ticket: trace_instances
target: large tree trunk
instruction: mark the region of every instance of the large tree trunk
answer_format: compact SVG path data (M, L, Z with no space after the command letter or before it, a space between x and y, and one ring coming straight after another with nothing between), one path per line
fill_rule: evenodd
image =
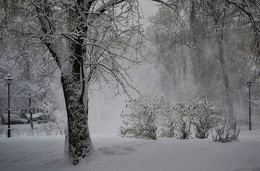
M51 5L43 4L36 6L36 10L40 16L39 19L41 23L43 33L47 36L44 42L52 55L61 71L61 81L63 89L67 114L67 128L65 144L65 154L67 159L75 165L83 158L89 156L93 150L92 142L91 141L88 126L88 98L84 102L84 97L88 96L88 92L86 91L89 87L85 85L86 80L84 74L84 65L83 60L86 51L83 42L83 36L88 30L87 26L85 26L83 21L88 14L83 15L83 11L88 11L91 5L95 1L89 1L77 0L74 6L69 11L68 27L63 31L70 33L77 32L72 38L63 38L52 42L51 34L57 31L46 15L51 15L52 13Z
M227 124L233 128L234 128L235 122L234 114L233 109L233 103L231 91L230 80L228 73L228 72L225 59L224 56L224 39L225 19L225 13L226 9L223 9L223 14L218 10L215 9L214 14L215 14L214 18L215 26L218 26L218 28L216 32L216 38L218 49L218 53L217 58L220 64L221 70L223 76L223 80L225 88L224 92L225 96L225 102L227 114ZM219 17L220 19L222 14L223 16L223 17L219 22Z
M81 159L87 157L93 152L93 148L92 143L90 137L88 125L88 91L88 83L86 87L86 82L84 72L84 61L83 59L86 54L84 48L82 44L83 40L80 34L77 38L77 43L73 42L70 43L70 51L74 53L70 57L70 61L68 68L71 72L69 75L63 74L61 77L61 81L63 89L66 107L67 113L68 124L66 137L65 152L66 157L72 161L74 165L78 164ZM84 102L84 97L87 97L85 100Z
M62 76L61 78L64 94L66 106L67 111L68 125L65 143L65 153L66 157L70 160L72 160L73 164L75 165L83 158L88 156L93 152L93 148L92 143L90 137L88 126L88 100L86 100L85 105L81 97L81 94L77 92L82 90L81 89L81 83L79 82L75 82L75 81L72 76Z
M223 37L223 29L220 37L219 37L217 41L218 43L218 49L219 53L218 58L221 68L221 71L223 76L223 80L225 88L224 92L225 94L225 101L226 109L228 113L227 120L229 124L233 125L235 121L234 118L233 105L233 101L231 95L230 81L226 66L226 63L224 57Z
M198 88L198 92L201 96L210 95L208 94L212 92L209 89L211 74L212 73L208 72L206 66L208 65L205 53L205 41L208 41L207 32L205 28L205 24L207 24L205 21L200 19L201 17L205 18L204 14L201 14L204 9L202 4L205 2L195 0L191 0L191 4L190 24L193 47L191 50L192 66L193 71L194 81Z

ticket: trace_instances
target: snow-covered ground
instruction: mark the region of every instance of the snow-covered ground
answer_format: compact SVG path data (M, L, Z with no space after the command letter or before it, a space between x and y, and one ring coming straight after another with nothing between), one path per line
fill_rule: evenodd
M37 171L44 170L67 171L73 170L74 171L183 171L260 171L260 129L251 131L242 131L240 135L240 142L220 143L213 142L209 139L205 140L194 139L186 140L180 140L172 138L160 138L156 141L150 140L143 140L123 138L114 136L97 134L92 136L93 143L96 150L90 159L82 162L78 166L73 166L65 163L63 158L64 136L21 137L5 138L0 138L0 170L3 171Z

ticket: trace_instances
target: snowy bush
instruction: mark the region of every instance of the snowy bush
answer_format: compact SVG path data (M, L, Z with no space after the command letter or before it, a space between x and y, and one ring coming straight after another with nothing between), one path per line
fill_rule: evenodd
M187 109L186 104L187 103L179 103L175 105L171 104L166 104L164 103L162 112L160 114L159 120L160 128L159 133L160 131L160 136L167 137L174 137L176 136L181 139L187 139L190 137L191 133L190 129L191 127L191 119L190 114Z
M195 97L197 98L190 98L183 102L173 105L168 104L164 106L164 111L160 117L161 135L167 137L171 137L176 136L181 139L186 139L190 137L191 133L191 127L194 127L195 136L198 138L207 138L210 130L214 128L221 121L222 117L222 110L216 105L205 97L203 98Z
M209 131L218 125L221 121L223 116L223 112L221 108L219 107L213 102L209 100L205 97L201 98L197 97L188 101L188 107L192 112L191 116L192 118L192 123L195 129L195 136L200 139L207 138L209 134Z
M130 112L120 115L123 119L124 126L120 128L120 134L123 136L152 139L156 139L158 135L165 137L177 137L180 139L188 139L192 134L191 128L194 128L194 133L197 138L207 138L211 129L215 128L215 131L222 121L223 119L223 113L222 109L213 102L207 99L206 97L202 98L197 97L195 98L191 98L183 102L174 105L166 102L160 97L153 95L146 95L137 99L131 100L127 106Z
M192 124L191 117L191 110L187 104L188 103L180 103L176 105L175 104L174 108L176 112L175 121L175 128L177 137L181 139L188 139L190 137L191 133L191 122Z
M120 127L120 134L123 136L139 138L151 139L156 140L157 138L157 133L156 135L158 125L157 122L157 118L162 110L163 98L152 94L151 95L147 95L141 96L139 98L128 101L130 102L127 104L128 112L126 113L122 113L121 116L122 117L124 126Z
M239 132L240 134L240 129L236 129L238 128L232 126L232 124L227 124L226 119L223 119L214 129L214 133L212 135L212 140L216 142L220 142L224 143L229 142L236 141L238 140Z
M176 112L173 105L167 103L167 104L165 103L163 107L164 109L162 113L160 114L159 119L159 130L160 136L165 137L173 137L175 136L176 118Z

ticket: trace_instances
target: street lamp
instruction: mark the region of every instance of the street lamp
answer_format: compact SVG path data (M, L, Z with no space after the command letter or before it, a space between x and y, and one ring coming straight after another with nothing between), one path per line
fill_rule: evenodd
M251 93L250 89L253 82L249 79L247 82L247 84L249 88L249 130L253 129L252 128L251 123Z
M11 136L10 120L10 86L12 82L13 79L10 75L9 73L6 78L5 76L5 79L8 86L8 138L12 137Z

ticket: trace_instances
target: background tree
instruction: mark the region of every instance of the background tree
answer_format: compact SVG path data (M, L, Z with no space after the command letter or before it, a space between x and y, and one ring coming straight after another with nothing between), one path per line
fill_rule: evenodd
M31 38L33 34L33 30L35 27L34 22L23 22L23 18L26 17L26 13L22 10L24 9L17 7L22 4L15 4L18 2L10 1L1 1L0 10L2 14L0 20L0 40L1 54L0 52L1 66L0 73L3 79L1 79L1 87L0 92L4 95L1 98L1 111L2 113L6 111L6 107L5 102L7 98L6 86L4 78L10 72L14 80L11 85L11 97L12 113L19 114L23 110L28 110L28 95L31 94L33 98L32 103L33 107L39 107L40 102L45 96L47 91L49 90L48 85L50 79L49 74L53 69L52 61L51 63L48 59L48 56L45 52L42 46L38 46Z
M156 56L159 62L163 66L162 79L162 89L168 97L174 100L182 99L188 94L198 94L201 96L213 97L222 101L230 118L228 122L232 123L235 119L235 113L243 110L242 108L234 110L234 104L237 108L242 103L244 108L246 107L245 90L246 84L246 79L249 77L252 63L250 57L254 52L247 47L252 47L254 41L247 41L247 43L243 40L255 40L256 34L251 30L257 30L254 25L257 21L259 3L255 1L250 1L251 6L246 5L246 1L242 1L238 3L248 10L252 8L250 12L254 17L253 23L244 11L237 6L237 3L232 3L225 1L221 1L217 3L214 1L180 1L171 1L172 8L161 7L156 15L151 19L152 25L148 31L149 36L156 49ZM169 82L173 82L171 87L165 90ZM170 91L176 92L177 91L182 93L174 94L167 93ZM176 73L178 73L178 77L175 77Z

